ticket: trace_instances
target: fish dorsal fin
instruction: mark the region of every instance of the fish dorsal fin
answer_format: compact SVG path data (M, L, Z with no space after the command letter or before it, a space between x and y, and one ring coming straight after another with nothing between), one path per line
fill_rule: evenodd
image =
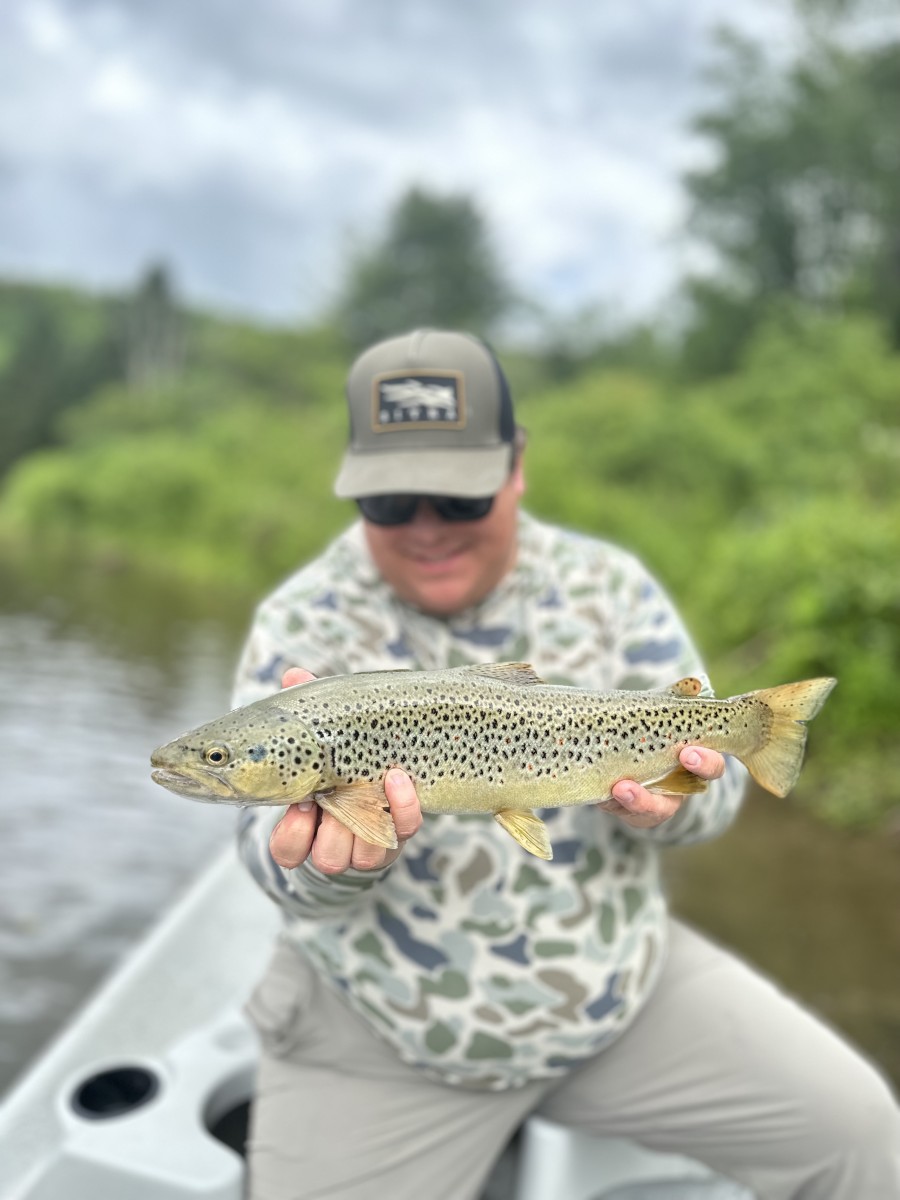
M504 809L494 813L495 820L528 852L544 860L551 860L553 855L547 828L543 821L531 811Z
M530 686L544 683L530 664L522 662L493 663L479 664L463 668L467 672L480 675L516 686Z
M697 698L708 686L700 678L692 676L690 677L685 677L662 689L664 692L669 693L682 698Z
M396 833L383 788L379 783L364 780L340 785L331 790L314 794L314 798L321 808L332 815L356 835L368 843L393 849L398 845Z

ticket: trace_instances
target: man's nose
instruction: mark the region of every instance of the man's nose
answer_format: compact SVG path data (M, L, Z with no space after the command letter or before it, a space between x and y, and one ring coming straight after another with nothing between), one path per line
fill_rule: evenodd
M410 523L417 531L428 532L433 531L438 532L444 530L447 524L430 502L427 497L421 497L417 505Z

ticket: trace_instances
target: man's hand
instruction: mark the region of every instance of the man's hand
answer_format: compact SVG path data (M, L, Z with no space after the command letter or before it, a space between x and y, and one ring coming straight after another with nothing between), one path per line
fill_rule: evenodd
M674 816L688 797L652 793L632 780L621 780L612 787L612 799L600 803L599 807L618 816L625 823L634 828L653 828ZM687 746L680 753L680 762L687 770L701 778L710 781L721 777L725 770L725 760L720 753L698 746Z
M350 867L360 870L374 870L392 863L400 853L404 844L421 826L422 820L418 799L412 782L403 771L393 768L385 775L384 786L399 844L398 849L387 849L364 842L331 815L325 812L312 800L292 804L271 834L269 846L273 858L281 867L289 869L299 866L308 858L317 869L326 874L341 874ZM310 672L292 667L283 675L282 688L306 682L314 678Z

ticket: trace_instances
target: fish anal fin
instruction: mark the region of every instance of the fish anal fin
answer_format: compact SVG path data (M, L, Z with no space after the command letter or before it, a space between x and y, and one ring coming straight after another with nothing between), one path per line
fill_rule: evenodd
M653 794L686 795L698 794L707 790L707 781L679 765L663 778L644 785L645 789Z
M494 813L495 820L527 851L535 856L548 861L553 857L552 849L546 825L535 813L525 810L504 809Z
M537 674L530 664L522 662L507 662L505 663L494 663L480 664L464 667L465 671L501 681L514 686L528 686L540 684L544 682Z
M356 835L370 844L392 849L398 846L396 831L392 820L383 788L380 784L369 781L358 781L339 785L329 791L316 793L314 798L321 808L332 815Z

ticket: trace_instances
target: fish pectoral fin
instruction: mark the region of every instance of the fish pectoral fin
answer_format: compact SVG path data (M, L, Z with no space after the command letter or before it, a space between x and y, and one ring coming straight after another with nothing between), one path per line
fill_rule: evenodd
M460 668L465 671L501 681L514 686L530 686L544 683L530 664L522 662L497 663L479 664Z
M332 815L356 835L370 844L392 849L398 846L397 836L384 791L380 784L368 781L360 781L339 785L329 791L316 793L314 797L321 808Z
M688 795L701 793L707 790L708 782L679 765L663 778L644 785L646 790L655 794L682 795Z
M494 813L495 820L529 853L548 861L553 857L552 848L545 823L531 811L504 809Z

